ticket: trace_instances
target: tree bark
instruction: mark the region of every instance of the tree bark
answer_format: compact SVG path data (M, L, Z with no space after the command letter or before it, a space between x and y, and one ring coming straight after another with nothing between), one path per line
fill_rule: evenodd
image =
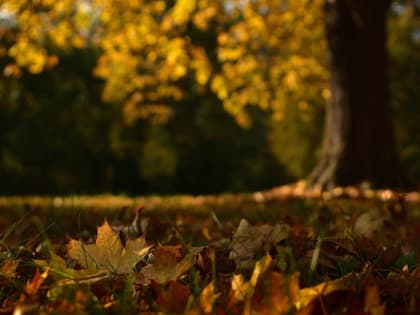
M374 187L397 187L404 183L395 144L390 115L388 89L386 39L386 15L390 4L389 0L370 1L362 0L325 0L325 24L329 51L330 85L331 95L326 108L326 120L322 153L319 161L308 179L308 187L331 188L335 186L357 185L367 181Z

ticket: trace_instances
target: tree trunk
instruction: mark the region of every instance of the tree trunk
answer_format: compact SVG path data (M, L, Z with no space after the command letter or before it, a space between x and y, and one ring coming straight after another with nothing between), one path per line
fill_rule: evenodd
M391 1L385 0L374 1L358 0L326 0L325 8L326 34L329 47L330 79L331 96L326 108L326 120L322 156L308 179L308 187L330 188L335 186L356 185L365 182L369 183L374 187L399 187L402 183L402 176L395 144L390 115L388 89L386 41L386 14Z

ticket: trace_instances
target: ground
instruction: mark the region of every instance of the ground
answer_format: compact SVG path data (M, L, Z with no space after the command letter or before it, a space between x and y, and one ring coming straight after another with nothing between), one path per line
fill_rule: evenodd
M420 308L419 267L420 206L417 193L403 194L390 191L364 191L348 187L329 193L305 192L296 185L251 194L191 197L187 196L135 198L109 196L53 198L0 198L0 312L6 314L38 312L44 314L133 314L152 312L197 314L342 314L413 314Z

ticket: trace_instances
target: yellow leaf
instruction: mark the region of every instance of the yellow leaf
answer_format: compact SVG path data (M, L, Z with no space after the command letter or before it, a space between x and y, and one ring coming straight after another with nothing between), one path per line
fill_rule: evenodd
M385 305L382 304L380 299L378 287L375 285L368 285L365 290L365 299L364 312L370 315L384 315L385 313Z
M249 290L250 286L249 282L246 282L241 274L237 274L232 277L231 286L232 301L235 303L245 300L245 299L249 294Z
M32 280L26 284L25 292L29 295L33 295L37 294L37 293L45 279L48 277L49 270L48 268L41 274L38 268L35 271L35 273Z
M83 244L81 241L71 240L68 245L68 254L75 259L85 268L94 271L105 270L111 273L124 274L132 272L136 263L146 256L152 246L146 246L146 242L144 237L140 237L134 240L128 240L125 247L123 246L118 233L113 230L106 220L103 225L98 228L97 238L95 244Z
M313 287L304 288L299 291L299 297L296 303L296 307L298 310L301 309L320 296L325 296L331 293L338 291L352 291L355 289L356 279L354 274L350 274L341 278L331 281L327 281Z
M205 314L209 314L211 313L213 309L213 305L216 300L220 295L220 293L216 293L215 290L214 282L210 282L202 291L200 295L200 304L202 309Z
M261 275L262 274L266 272L270 265L272 261L272 259L270 255L268 254L258 261L257 262L253 271L253 273L251 277L250 283L252 287L255 287L259 278Z

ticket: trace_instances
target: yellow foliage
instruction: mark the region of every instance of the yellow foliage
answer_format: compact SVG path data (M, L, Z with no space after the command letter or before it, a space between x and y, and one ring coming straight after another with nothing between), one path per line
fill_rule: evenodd
M47 55L45 49L41 49L37 47L28 40L28 38L22 37L9 49L9 56L14 57L18 66L27 67L31 73L38 73L42 71L47 61Z
M247 1L231 0L228 5L222 0L175 0L172 5L162 0L151 1L139 0L42 0L31 2L20 0L6 0L3 7L16 16L19 31L12 45L1 49L14 59L18 67L37 73L57 63L57 59L44 48L47 41L61 49L84 48L91 44L97 46L102 53L98 60L94 74L106 80L106 84L103 92L103 100L122 103L125 113L132 116L129 121L141 118L156 104L167 106L171 101L179 101L192 91L179 83L185 78L194 83L196 93L214 93L223 103L224 107L243 126L250 126L251 120L247 113L247 106L255 106L272 111L274 120L282 120L286 107L307 108L328 98L327 77L324 61L326 46L324 40L321 10L323 0L296 0L281 4L276 0ZM203 43L194 36L196 31L216 37L213 42ZM12 66L4 73L8 75L18 75Z
M192 20L193 20L194 25L198 28L203 31L207 30L209 26L209 22L218 14L218 10L217 6L216 6L209 1L203 1L203 0L199 2L199 4L200 10L195 13Z
M288 1L286 5L279 5L277 1L254 1L232 1L233 8L231 11L232 21L237 21L218 36L218 56L223 65L222 72L219 76L228 78L223 85L217 82L210 87L228 104L225 108L235 116L242 115L248 105L273 110L273 119L280 120L285 116L278 111L284 111L284 103L288 106L295 106L299 104L310 104L319 100L327 85L327 73L323 58L325 49L321 11L322 0L318 0L309 2L305 0Z
M178 0L175 5L171 13L173 13L171 15L173 19L173 21L176 25L181 24L188 22L188 21L196 7L196 1L194 0Z
M212 69L211 63L208 58L204 49L200 47L194 46L195 47L191 47L191 55L193 56L193 60L191 62L191 66L195 71L195 76L196 80L199 85L205 85L208 81L211 75Z

